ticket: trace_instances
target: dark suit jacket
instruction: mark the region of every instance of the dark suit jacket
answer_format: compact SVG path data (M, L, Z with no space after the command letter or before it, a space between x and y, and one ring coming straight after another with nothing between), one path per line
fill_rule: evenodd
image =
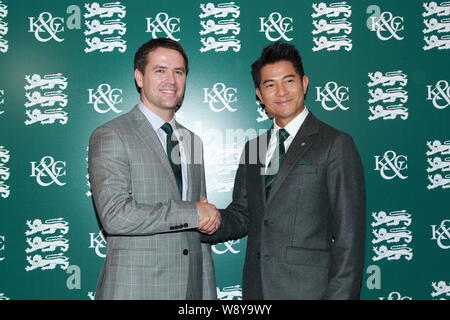
M246 144L236 176L232 203L222 213L222 226L209 240L223 241L248 235L243 280L243 299L359 299L364 261L365 237L365 190L362 164L352 139L349 135L335 129L317 119L310 112L289 148L267 199L265 194L263 161L254 162L256 149L267 148L269 131ZM265 149L260 153L260 158L265 159Z

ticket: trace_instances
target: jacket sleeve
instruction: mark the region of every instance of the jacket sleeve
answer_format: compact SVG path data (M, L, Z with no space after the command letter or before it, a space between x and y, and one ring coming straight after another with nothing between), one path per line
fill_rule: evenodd
M359 299L364 263L365 239L365 210L366 206L364 176L362 164L360 157L352 139L349 135L341 134L335 140L329 151L327 173L327 185L331 208L333 244L331 254L331 277L325 299Z
M89 141L89 175L93 197L97 213L103 228L109 235L124 235L128 236L139 235L149 235L167 232L174 232L198 227L198 214L194 202L190 202L178 200L171 200L165 203L159 202L152 204L146 204L138 203L133 197L133 192L131 186L131 180L129 158L124 143L119 135L113 129L106 126L102 126L94 131Z

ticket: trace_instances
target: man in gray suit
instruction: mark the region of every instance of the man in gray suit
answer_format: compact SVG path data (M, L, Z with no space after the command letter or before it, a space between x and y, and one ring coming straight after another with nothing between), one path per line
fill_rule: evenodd
M140 103L129 112L97 128L91 136L89 146L89 169L92 192L99 219L107 236L107 251L105 264L97 286L96 299L216 299L215 277L210 245L200 242L200 231L207 234L214 232L220 223L220 215L214 206L207 203L204 172L202 144L200 138L174 120L175 111L180 107L184 96L186 78L188 71L188 59L180 44L169 39L154 39L142 45L136 53L134 59L136 87L140 93Z
M243 299L359 299L364 261L365 237L365 193L363 169L359 155L350 136L318 120L303 104L308 86L308 78L304 73L300 54L291 44L275 43L263 49L261 57L252 65L252 73L258 98L268 115L274 120L272 128L262 135L246 144L236 176L232 203L222 212L222 222L217 233L203 237L212 241L223 241L248 235L243 280Z

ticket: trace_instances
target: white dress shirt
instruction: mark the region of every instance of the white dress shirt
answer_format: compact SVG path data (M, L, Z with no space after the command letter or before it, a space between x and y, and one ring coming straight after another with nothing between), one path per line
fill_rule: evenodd
M148 108L141 102L140 102L138 106L149 122L156 133L167 155L167 147L166 143L167 139L167 135L165 131L160 127L166 122L155 113ZM187 199L188 176L187 175L187 163L183 144L179 138L179 134L178 129L176 125L175 116L169 123L172 127L173 131L178 141L180 148L180 156L182 175L182 182L183 186L182 191L182 200L186 201Z
M284 128L289 134L289 136L284 142L285 151L287 152L289 147L301 126L309 113L309 112L305 106L304 110L288 123ZM273 127L266 156L265 169L266 173L270 161L278 145L279 130L282 128L277 125L276 121L273 121Z

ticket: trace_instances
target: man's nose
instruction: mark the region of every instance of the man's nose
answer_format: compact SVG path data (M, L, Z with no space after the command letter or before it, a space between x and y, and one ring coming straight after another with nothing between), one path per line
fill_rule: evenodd
M281 85L277 85L275 94L277 95L275 96L284 96L286 95L288 91L283 84L279 84Z
M166 82L170 84L175 84L175 72L172 72L170 71L166 73Z

